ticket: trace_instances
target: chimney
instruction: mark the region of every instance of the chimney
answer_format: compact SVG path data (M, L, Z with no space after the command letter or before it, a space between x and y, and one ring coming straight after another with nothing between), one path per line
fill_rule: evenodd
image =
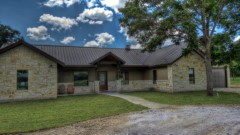
M125 48L126 51L130 51L131 50L131 46L130 45L126 45Z

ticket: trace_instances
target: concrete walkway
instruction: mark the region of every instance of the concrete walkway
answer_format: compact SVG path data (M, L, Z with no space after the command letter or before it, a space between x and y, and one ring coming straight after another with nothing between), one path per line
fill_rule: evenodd
M227 92L239 93L240 95L240 88L214 88L214 91L218 91Z
M121 98L126 100L132 103L144 106L151 109L160 109L171 108L175 107L173 108L177 107L172 105L161 104L149 101L146 100L138 97L126 95L118 93L101 93L107 95Z

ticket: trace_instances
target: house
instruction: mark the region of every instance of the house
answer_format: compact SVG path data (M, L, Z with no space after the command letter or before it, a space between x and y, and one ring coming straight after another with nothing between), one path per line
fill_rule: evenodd
M0 101L24 100L57 98L59 94L67 94L67 90L74 88L74 94L86 94L97 93L105 91L117 91L115 92L132 91L145 90L154 89L160 91L172 92L187 91L202 90L206 89L206 73L204 65L204 59L198 53L193 52L187 56L182 56L182 49L186 47L186 45L174 45L162 48L152 52L143 52L138 49L95 48L78 47L70 46L31 45L22 40L0 50Z

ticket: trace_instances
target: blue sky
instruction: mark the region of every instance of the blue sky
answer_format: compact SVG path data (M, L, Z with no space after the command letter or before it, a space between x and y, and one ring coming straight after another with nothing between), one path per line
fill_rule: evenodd
M105 47L111 47L116 48L125 47L126 44L132 44L138 47L138 45L134 39L127 36L125 29L121 28L118 21L121 16L117 9L123 6L126 0L2 0L0 6L0 22L13 28L21 32L21 34L27 42L34 44L68 45L88 46Z

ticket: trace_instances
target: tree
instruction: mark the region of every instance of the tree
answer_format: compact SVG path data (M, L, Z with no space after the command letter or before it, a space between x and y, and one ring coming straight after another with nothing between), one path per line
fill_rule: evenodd
M20 33L16 30L12 29L10 26L4 25L0 23L0 49L3 45L13 43L19 40L20 38Z
M222 34L218 34L213 37L212 41L214 45L212 48L212 64L217 65L229 65L230 67L232 77L234 77L240 75L240 52L240 42L238 41L233 42L229 37L228 35Z
M181 42L186 42L188 45L186 49L184 50L184 54L190 53L193 49L200 52L204 55L207 79L207 94L212 97L213 93L212 63L211 53L213 45L212 38L218 34L224 34L232 39L235 35L239 34L240 24L240 4L239 0L130 0L126 3L124 8L119 9L123 16L120 20L120 25L128 29L128 34L136 38L140 44L142 44L144 48L143 51L150 51L154 50L157 46L162 45L166 39L171 39L174 43L178 44Z
M212 44L213 42L214 46L212 46L212 64L217 65L222 65L229 64L231 65L233 61L240 62L240 42L234 42L230 39L229 35L221 34L216 34L212 39Z

